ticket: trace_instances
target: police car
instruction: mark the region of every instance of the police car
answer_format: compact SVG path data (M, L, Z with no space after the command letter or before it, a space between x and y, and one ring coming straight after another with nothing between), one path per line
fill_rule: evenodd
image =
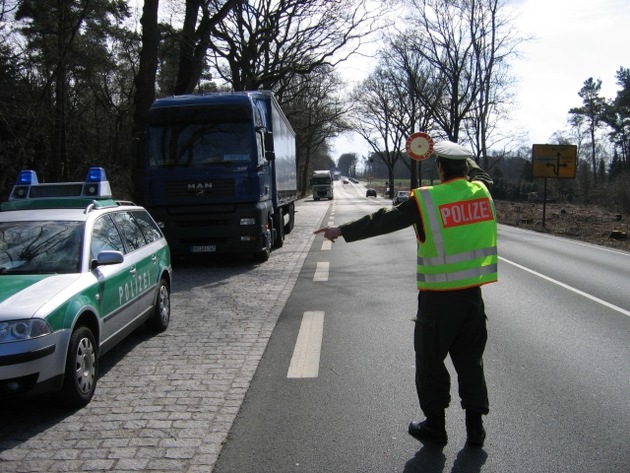
M172 272L169 248L162 232L146 210L132 203L114 201L103 168L90 168L85 182L40 184L35 171L22 171L8 201L0 204L0 398L56 391L64 403L72 407L81 407L90 402L95 390L98 375L99 357L144 323L151 329L160 332L166 330L170 319L170 294Z

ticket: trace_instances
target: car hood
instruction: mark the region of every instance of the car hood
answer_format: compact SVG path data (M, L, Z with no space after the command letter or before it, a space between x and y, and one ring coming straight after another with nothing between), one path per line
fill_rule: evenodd
M64 274L60 275L0 275L0 321L26 317L31 317L40 307L80 278L80 274Z

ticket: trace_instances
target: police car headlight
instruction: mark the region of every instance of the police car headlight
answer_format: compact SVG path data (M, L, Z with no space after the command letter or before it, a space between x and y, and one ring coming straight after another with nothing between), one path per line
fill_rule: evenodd
M52 331L49 325L42 319L30 319L28 320L18 320L14 321L0 322L0 343L11 342L31 339L50 334Z

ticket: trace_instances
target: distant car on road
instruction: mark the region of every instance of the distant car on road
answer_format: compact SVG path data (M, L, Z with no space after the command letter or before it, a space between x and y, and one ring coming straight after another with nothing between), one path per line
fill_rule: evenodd
M376 197L377 197L377 193L375 189L373 188L368 188L366 191L366 197L371 197L369 196Z
M157 333L166 330L170 319L171 264L169 247L161 230L145 209L132 203L113 200L103 168L91 168L85 182L39 184L35 171L22 171L8 201L0 206L0 398L58 391L61 402L72 408L84 407L93 398L98 377L99 357L144 323Z
M408 200L409 198L409 192L407 191L398 191L397 195L396 196L393 200L393 205L398 205L403 202Z

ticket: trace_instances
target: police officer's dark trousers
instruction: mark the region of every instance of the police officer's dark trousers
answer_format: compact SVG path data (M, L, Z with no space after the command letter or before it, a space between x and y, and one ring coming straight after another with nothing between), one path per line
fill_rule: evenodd
M439 416L450 404L450 376L445 364L446 355L450 355L458 377L459 391L462 407L472 412L488 414L489 405L482 358L487 338L486 317L480 287L451 291L419 291L418 302L418 311L414 337L414 343L416 354L416 386L421 408L426 417Z

